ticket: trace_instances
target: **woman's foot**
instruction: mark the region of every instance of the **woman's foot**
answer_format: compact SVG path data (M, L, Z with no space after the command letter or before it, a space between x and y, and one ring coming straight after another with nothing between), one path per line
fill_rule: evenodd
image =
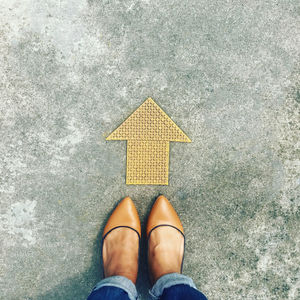
M120 227L122 228L117 228L108 234L103 243L103 252L102 250L104 274L106 276L104 277L117 276L117 275L126 277L134 283L136 282L138 271L138 262L139 242L139 238L136 232L128 228L124 228Z
M149 269L151 276L151 280L153 284L162 276L171 273L181 273L181 267L184 251L184 238L182 234L176 229L172 227L168 226L160 226L152 231L149 241L148 246L148 261Z
M103 244L102 253L104 273L105 277L116 276L117 275L126 277L134 283L136 282L138 270L138 263L139 241L141 234L141 226L138 213L132 200L128 197L126 197L117 206L108 220L103 233Z
M153 284L162 276L171 273L181 273L182 262L184 253L184 241L183 228L180 220L176 212L170 203L165 197L161 195L157 199L154 204L150 213L147 224L148 248L148 261L150 277Z

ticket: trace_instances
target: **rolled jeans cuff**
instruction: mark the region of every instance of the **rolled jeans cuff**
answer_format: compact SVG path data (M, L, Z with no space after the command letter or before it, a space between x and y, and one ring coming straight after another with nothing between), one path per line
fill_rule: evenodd
M136 300L138 296L138 294L136 288L136 287L133 282L129 279L123 276L110 276L112 277L108 277L100 281L95 287L93 291L95 291L103 287L105 287L110 286L119 288L127 292L128 296L130 300Z
M150 296L152 300L156 300L160 298L163 294L163 290L172 286L181 284L188 285L191 287L196 289L196 287L192 279L184 275L177 273L171 273L163 276L158 279L152 288L149 292Z

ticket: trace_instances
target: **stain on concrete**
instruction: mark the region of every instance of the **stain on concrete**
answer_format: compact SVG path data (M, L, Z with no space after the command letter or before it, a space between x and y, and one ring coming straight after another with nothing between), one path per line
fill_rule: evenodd
M26 200L26 201L14 203L7 211L7 212L1 215L1 228L2 234L6 236L5 244L12 244L16 247L16 243L26 247L36 244L36 226L35 209L37 202L35 201Z

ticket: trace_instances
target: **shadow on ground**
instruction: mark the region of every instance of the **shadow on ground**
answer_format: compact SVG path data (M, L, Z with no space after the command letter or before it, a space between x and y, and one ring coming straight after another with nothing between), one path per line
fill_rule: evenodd
M86 300L93 287L103 278L101 255L101 247L102 233L105 225L113 209L102 224L95 241L92 250L93 253L90 267L87 271L65 280L59 285L45 293L34 298L26 298L26 300L81 300L79 299ZM150 285L148 277L147 262L147 258L146 254L147 244L145 233L146 222L141 220L142 222L142 236L140 248L139 267L139 271L137 285L138 292L143 296L147 295ZM156 198L155 196L150 203L147 209L147 216Z

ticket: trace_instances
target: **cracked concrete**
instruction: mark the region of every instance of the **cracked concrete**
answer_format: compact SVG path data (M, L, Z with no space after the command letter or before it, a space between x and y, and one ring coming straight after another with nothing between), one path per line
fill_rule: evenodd
M103 1L99 0L55 1L43 0L3 0L0 4L0 86L1 90L0 113L0 170L1 298L8 300L33 300L86 299L92 287L102 277L99 240L105 221L118 201L127 194L136 202L144 227L148 212L156 196L161 193L167 196L181 216L187 236L184 271L210 299L300 299L299 198L300 170L299 140L300 66L300 6L297 0L277 1L206 1L202 0L161 2L156 0ZM148 97L152 97L192 139L192 144L171 143L169 186L125 186L126 142L106 142L104 138ZM146 299L149 286L144 253L141 258L138 288L142 299ZM141 247L145 251L145 239Z

